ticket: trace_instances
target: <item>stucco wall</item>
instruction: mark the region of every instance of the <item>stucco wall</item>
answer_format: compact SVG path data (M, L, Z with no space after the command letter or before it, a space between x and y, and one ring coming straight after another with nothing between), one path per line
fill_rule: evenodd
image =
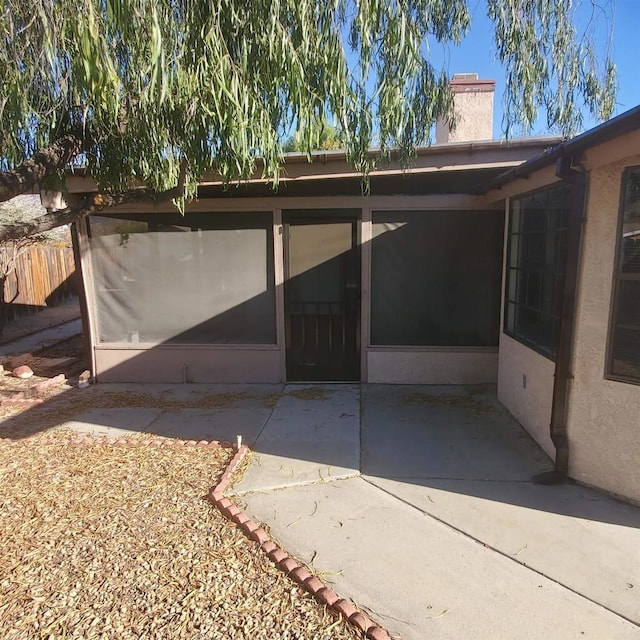
M435 350L421 350L417 348L412 350L384 350L368 349L367 354L367 372L366 381L372 383L407 384L472 384L495 383L497 376L497 365L498 355L495 349L480 351L451 350L447 349Z
M627 166L640 164L640 154L592 171L590 178L580 277L572 371L574 378L571 386L568 425L570 444L570 475L576 479L640 502L640 385L605 380L607 342L616 241L621 180L622 171Z
M489 140L493 139L493 109L494 95L493 91L469 91L454 93L454 108L457 120L455 128L450 131L445 121L439 120L436 129L436 144L444 143Z
M640 164L640 154L590 171L583 245L580 268L575 331L573 349L567 426L570 450L570 476L583 483L601 488L640 503L640 386L606 379L606 357L618 223L621 178L624 167ZM554 363L502 333L500 340L498 379L498 398L545 450L553 457L555 452L549 436L553 383ZM598 157L595 149L590 152L593 157ZM522 377L526 375L526 389Z
M499 352L498 385L498 399L551 457L555 457L555 448L550 438L550 422L555 363L506 335L501 333Z
M555 448L550 437L550 425L555 363L500 331L499 345L497 393L498 399L549 455L555 459ZM504 317L504 283L506 279L506 267L509 224L509 201L505 205L505 214L501 314L501 324ZM543 183L555 181L555 175L550 177L545 173ZM542 184L535 183L535 188L539 188Z
M283 356L281 348L268 346L263 347L247 346L222 347L209 345L193 345L188 347L177 345L143 345L138 349L124 347L120 345L101 345L94 349L95 366L98 382L181 383L185 382L202 383L276 383L284 381Z

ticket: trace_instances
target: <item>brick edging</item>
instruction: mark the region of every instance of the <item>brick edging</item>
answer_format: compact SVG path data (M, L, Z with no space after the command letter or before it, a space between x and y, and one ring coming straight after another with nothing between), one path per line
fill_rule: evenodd
M117 447L130 446L143 446L157 448L203 447L214 448L236 448L231 442L214 440L209 441L205 440L198 441L194 440L167 439L159 438L150 440L122 437L113 439L108 437L104 437L88 435L89 436L77 436L66 439L69 444L91 444L101 446L113 446ZM22 438L0 437L0 442L4 442L10 444L16 444L30 441L36 438L33 434ZM42 442L39 444L59 444L61 440L52 439L49 441Z
M258 543L260 548L280 571L291 578L320 602L345 618L353 625L363 632L371 640L391 640L388 632L378 625L366 614L358 610L352 602L340 597L317 576L313 575L305 566L277 545L265 530L228 498L223 495L230 483L232 475L250 450L245 444L236 449L236 452L223 473L217 485L210 490L209 498L225 517L237 525L249 539Z

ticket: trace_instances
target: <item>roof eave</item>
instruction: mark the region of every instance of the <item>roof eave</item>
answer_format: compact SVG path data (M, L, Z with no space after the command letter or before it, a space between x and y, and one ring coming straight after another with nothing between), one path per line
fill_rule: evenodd
M489 184L489 190L495 190L518 178L527 178L534 172L552 165L559 159L568 156L577 156L589 148L609 141L624 134L640 128L640 105L639 105L573 138L563 141L549 149L516 167L510 169L500 175Z

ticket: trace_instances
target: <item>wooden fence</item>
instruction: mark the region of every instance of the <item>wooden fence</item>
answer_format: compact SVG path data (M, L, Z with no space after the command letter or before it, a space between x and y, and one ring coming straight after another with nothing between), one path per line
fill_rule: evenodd
M72 248L36 244L29 247L18 257L15 272L10 275L5 283L5 301L10 303L17 310L24 307L29 307L31 311L48 306L53 306L57 303L73 295L77 295L74 257Z

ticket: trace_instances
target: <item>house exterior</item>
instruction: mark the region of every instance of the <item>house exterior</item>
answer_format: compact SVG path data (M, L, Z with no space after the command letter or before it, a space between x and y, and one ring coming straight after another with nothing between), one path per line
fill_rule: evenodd
M578 480L640 503L640 257L638 239L640 227L640 107L635 108L505 173L494 185L488 196L505 203L505 264L498 374L498 398L558 464L558 448L566 448L559 470ZM529 286L535 290L528 300ZM556 430L555 443L549 434Z
M475 107L453 136L438 130L437 139L453 140L420 150L410 170L392 164L370 176L370 195L363 196L361 178L338 152L288 156L277 193L259 179L227 189L214 175L202 182L198 198L181 217L170 205L121 207L79 223L75 230L85 291L93 376L99 381L174 382L227 382L342 381L409 384L456 384L497 383L499 399L556 461L556 471L640 502L640 261L638 254L640 171L640 111L636 109L566 143L551 137L507 141L479 140L490 128L478 125L478 119L491 116L493 84L467 75L456 79L456 106ZM71 176L67 185L71 198L94 189L89 177Z

